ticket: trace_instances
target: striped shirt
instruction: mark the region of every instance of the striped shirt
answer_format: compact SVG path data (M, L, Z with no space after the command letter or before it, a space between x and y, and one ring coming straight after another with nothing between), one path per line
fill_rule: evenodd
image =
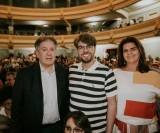
M70 68L69 83L69 88L71 97L70 102L70 111L79 110L85 113L90 121L93 132L94 133L101 133L105 132L106 128L106 124L107 104L107 97L111 97L116 95L117 93L117 89L116 82L113 71L112 70L96 61L95 62L87 71L86 71L82 69L82 65L81 63L77 64L75 64Z

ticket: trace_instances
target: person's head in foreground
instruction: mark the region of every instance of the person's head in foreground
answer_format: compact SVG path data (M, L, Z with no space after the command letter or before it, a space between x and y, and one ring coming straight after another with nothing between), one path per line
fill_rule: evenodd
M4 115L0 114L0 133L15 133L16 132L15 125L12 119L11 119Z
M83 112L79 111L74 111L70 113L66 116L66 117L64 125L64 133L92 133L92 131L89 121L87 117Z
M122 70L130 71L130 68L134 68L135 70L133 71L138 71L142 73L147 72L149 71L149 67L146 61L146 57L144 48L140 41L134 37L127 37L121 41L118 48L118 67L124 69Z

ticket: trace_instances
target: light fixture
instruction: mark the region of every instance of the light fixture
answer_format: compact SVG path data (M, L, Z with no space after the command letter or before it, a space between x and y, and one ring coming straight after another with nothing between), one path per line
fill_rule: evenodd
M44 28L48 27L48 25L44 25L43 24Z
M48 0L43 0L44 3L48 2L46 1Z
M94 27L96 24L94 21L93 23L90 24Z

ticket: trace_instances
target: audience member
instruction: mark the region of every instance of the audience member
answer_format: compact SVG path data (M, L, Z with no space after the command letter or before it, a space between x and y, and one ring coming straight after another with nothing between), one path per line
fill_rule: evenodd
M6 77L6 86L14 86L16 75L18 73L14 72L7 72Z
M9 59L5 59L5 62L4 67L3 67L6 72L9 71L9 70L12 66Z
M3 87L0 91L0 103L3 105L1 111L0 109L0 114L2 114L10 118L11 116L11 107L12 101L13 87L11 86L6 86L8 87Z
M15 66L19 66L19 62L18 64L16 59L15 58L12 64L13 69Z
M118 48L118 65L119 69L114 69L114 71L117 81L117 87L118 92L117 97L117 113L114 128L113 133L129 133L133 132L136 133L153 133L157 131L158 129L156 114L155 115L156 109L156 96L160 96L160 74L159 72L149 68L148 64L146 62L146 58L144 49L140 41L133 37L128 37L124 39L123 39L119 45Z
M108 54L107 49L104 49L103 56L103 58L107 60L108 58L109 60L109 52Z
M17 73L20 67L21 66L14 66L13 71L15 71Z
M89 121L87 117L83 112L79 111L74 111L70 113L66 116L66 119L64 125L64 133L73 133L71 132L76 133L92 133L92 131Z

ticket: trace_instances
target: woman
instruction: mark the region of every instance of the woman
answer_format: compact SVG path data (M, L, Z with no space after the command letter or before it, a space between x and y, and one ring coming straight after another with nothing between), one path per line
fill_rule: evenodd
M128 38L123 39L119 45L118 50L118 65L119 69L114 69L114 71L117 81L118 90L117 99L117 114L114 127L113 133L152 133L157 131L158 129L156 113L156 96L160 96L160 73L157 71L150 69L146 62L146 58L144 49L140 41L133 37L126 37Z
M0 91L0 102L3 106L1 110L0 109L0 114L4 115L10 118L11 116L11 109L12 99L13 87L11 86L5 86L7 87L3 87Z
M16 130L15 125L13 120L4 115L0 114L0 133L16 133Z
M79 111L74 111L70 113L69 113L66 118L64 128L64 133L92 133L92 131L89 121L87 117L83 112Z

